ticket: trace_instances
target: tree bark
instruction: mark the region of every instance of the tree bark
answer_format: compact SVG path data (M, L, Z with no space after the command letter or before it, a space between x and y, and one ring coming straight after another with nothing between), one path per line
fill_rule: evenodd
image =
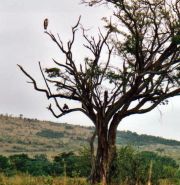
M97 134L96 130L95 130L92 136L92 138L91 136L89 143L90 141L89 145L90 143L90 148L91 162L91 172L89 178L88 176L88 180L91 180L94 172L95 166L95 161L94 146L94 142Z
M97 149L95 161L95 167L96 168L92 169L91 179L90 180L91 184L95 184L101 182L102 184L103 185L107 185L108 180L108 176L110 168L111 163L114 157L116 149L115 145L116 137L116 127L110 127L110 131L107 127L108 126L101 126L101 127L97 129L98 144Z

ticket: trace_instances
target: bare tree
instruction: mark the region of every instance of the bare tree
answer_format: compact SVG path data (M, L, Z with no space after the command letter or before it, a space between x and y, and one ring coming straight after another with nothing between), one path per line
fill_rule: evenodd
M104 17L106 33L99 31L98 38L86 36L86 31L82 28L82 34L86 42L83 47L92 54L84 58L80 65L75 62L72 49L75 39L76 32L80 26L80 18L72 30L72 39L65 45L58 34L57 37L50 32L46 31L45 32L59 48L66 58L64 62L59 62L53 59L55 68L47 68L44 72L39 62L41 72L46 85L46 88L39 88L35 79L25 71L23 67L19 66L22 71L31 81L37 91L44 92L48 99L53 99L60 113L57 116L51 103L48 108L54 116L58 118L75 111L80 111L90 118L95 126L96 130L98 143L93 170L91 176L91 182L94 183L102 181L104 185L106 185L111 162L115 153L116 131L118 126L122 119L134 114L141 114L146 113L154 109L157 105L166 103L168 98L180 95L180 10L180 1L178 0L114 0L105 1L101 0L88 0L83 2L91 5L98 3L110 3L114 5L113 12L113 16L111 21ZM59 99L73 100L78 102L82 105L75 108L59 104ZM53 84L57 89L52 88Z

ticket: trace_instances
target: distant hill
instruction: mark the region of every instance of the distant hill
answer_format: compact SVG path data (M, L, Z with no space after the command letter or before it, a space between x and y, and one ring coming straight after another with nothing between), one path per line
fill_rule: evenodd
M167 139L160 137L153 136L149 135L142 134L140 135L134 132L128 131L118 131L117 134L117 144L123 145L126 144L131 144L139 146L148 145L155 145L160 144L170 146L180 146L180 141Z
M27 153L33 155L39 153L45 153L48 155L55 155L62 152L69 151L75 151L79 150L83 146L88 144L89 139L94 131L94 127L87 127L71 125L64 123L55 123L47 121L40 121L36 119L31 119L19 117L19 118L6 115L0 115L0 154L10 155L16 153ZM117 146L130 144L135 146L142 150L150 150L159 152L163 152L168 155L170 155L180 160L180 142L175 140L170 140L158 137L151 136L145 135L139 135L135 133L128 131L117 131Z

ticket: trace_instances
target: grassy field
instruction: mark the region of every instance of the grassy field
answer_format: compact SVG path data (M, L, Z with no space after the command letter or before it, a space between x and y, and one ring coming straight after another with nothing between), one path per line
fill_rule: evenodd
M4 176L6 175L0 174L0 185L89 185L85 178L76 178L58 177L52 177L48 176L48 177L43 176L37 177L33 177L29 175L21 174L10 177L8 177ZM160 181L159 185L180 185L180 180L170 180L164 179L166 180L160 180ZM114 184L117 185L129 185L125 183L121 184ZM141 184L136 184L139 185L143 185ZM101 185L100 183L99 185Z
M11 177L8 177L2 174L0 174L0 185L88 185L85 178L76 178L58 177L53 177L49 176L45 177L46 176L33 177L29 175L23 174L16 175Z

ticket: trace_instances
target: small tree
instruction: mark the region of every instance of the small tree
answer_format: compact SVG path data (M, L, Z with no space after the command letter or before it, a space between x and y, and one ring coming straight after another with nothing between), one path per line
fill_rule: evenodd
M166 0L108 0L103 3L111 2L114 6L114 16L112 20L104 19L106 23L106 35L99 31L98 38L87 36L86 31L82 28L82 33L86 43L84 46L91 54L86 56L82 62L75 62L74 55L72 49L75 39L76 32L80 25L80 18L72 30L72 39L68 42L66 47L61 39L50 32L46 31L45 32L59 48L61 52L65 55L65 61L59 62L53 59L55 67L43 70L39 62L40 70L46 85L46 88L39 88L35 79L25 71L23 67L19 66L24 73L32 82L36 90L45 93L48 99L54 99L56 105L60 112L57 116L51 104L47 107L55 117L59 118L72 112L79 111L83 113L92 120L95 126L97 135L98 145L95 158L95 166L92 171L91 177L92 183L98 182L102 180L104 185L106 184L109 168L115 152L116 131L118 125L124 118L134 114L141 114L146 113L154 109L157 105L166 103L168 98L180 95L180 10L180 0L174 0L170 1ZM61 105L57 99L73 100L79 103L76 108L71 108L68 104ZM90 5L102 2L102 0L89 0ZM112 55L116 56L113 61ZM56 89L51 86L55 85Z

